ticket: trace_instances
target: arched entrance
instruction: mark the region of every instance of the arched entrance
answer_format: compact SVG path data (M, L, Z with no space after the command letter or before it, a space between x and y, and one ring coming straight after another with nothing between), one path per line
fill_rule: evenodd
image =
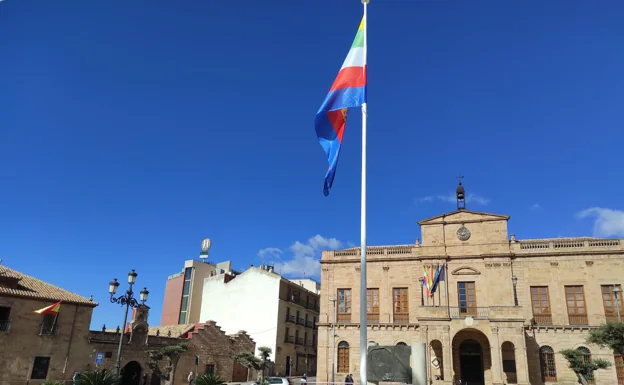
M121 385L141 385L141 370L142 372L141 366L138 362L134 361L130 361L125 365L121 371Z
M474 329L464 329L457 333L453 339L453 368L456 380L462 380L462 384L469 385L483 385L487 382L491 382L491 360L490 345L488 339L481 331Z

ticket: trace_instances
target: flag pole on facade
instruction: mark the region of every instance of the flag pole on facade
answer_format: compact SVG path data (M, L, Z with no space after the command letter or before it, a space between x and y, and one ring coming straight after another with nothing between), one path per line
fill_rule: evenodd
M367 182L366 173L367 159L367 98L361 106L362 114L362 131L361 190L361 265L360 274L361 272L360 282L360 385L367 385L367 286L366 245L367 239L366 234L367 230L366 199ZM361 0L363 7L363 71L363 75L366 79L367 63L367 6L371 0Z

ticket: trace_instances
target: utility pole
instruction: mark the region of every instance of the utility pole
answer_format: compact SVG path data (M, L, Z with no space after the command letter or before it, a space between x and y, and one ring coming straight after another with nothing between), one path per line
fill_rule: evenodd
M335 383L335 372L336 350L336 335L335 328L337 320L336 298L334 296L328 300L333 303L333 312L332 335L332 366L331 381L332 385L336 384Z

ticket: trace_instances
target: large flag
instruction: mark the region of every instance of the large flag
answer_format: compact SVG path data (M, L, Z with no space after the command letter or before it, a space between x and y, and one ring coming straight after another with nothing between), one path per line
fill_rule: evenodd
M329 163L329 167L325 177L323 192L325 196L329 195L335 177L340 150L346 124L348 108L359 107L366 102L366 86L367 82L366 71L364 37L365 20L363 17L351 48L329 92L316 115L315 122L316 133L320 143L325 151Z
M41 315L50 314L55 315L59 313L60 309L61 301L60 301L56 303L35 311L34 312Z

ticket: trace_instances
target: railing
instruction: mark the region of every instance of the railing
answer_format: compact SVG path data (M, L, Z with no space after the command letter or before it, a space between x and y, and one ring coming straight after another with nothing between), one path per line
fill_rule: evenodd
M306 323L304 318L298 318L297 320L297 324L300 325L306 326L305 325Z
M367 313L367 322L370 323L379 323L379 313Z
M550 314L534 314L533 319L534 326L535 325L552 325L552 315Z
M541 250L554 249L561 250L587 248L599 248L620 247L621 243L619 239L556 239L551 241L543 240L537 240L519 241L520 250Z
M295 316L293 315L286 315L286 322L295 323Z
M9 320L2 320L4 321L0 321L0 332L9 332L11 327L11 321Z
M409 323L409 313L401 313L395 312L393 316L393 323L398 324L405 324Z
M450 317L453 319L459 319L464 318L469 316L476 319L488 319L489 309L490 308L486 307L458 306L460 307L450 307Z
M341 323L347 323L351 322L351 313L338 313L337 316L337 322Z
M609 322L620 322L620 318L623 318L620 316L619 318L617 314L612 313L608 313L607 315L606 313L606 321ZM1 332L1 328L0 330Z
M588 325L588 318L587 314L568 314L569 320L569 324L572 325Z
M299 345L303 345L303 338L299 337L297 338L296 339L296 344Z
M314 322L310 321L306 321L306 327L311 328L313 329L315 325L314 326Z
M290 296L289 297L289 302L291 302L301 306L305 307L305 305L303 301L302 301L300 297Z
M41 324L40 327L40 335L54 335L58 334L59 325Z
M310 304L308 303L306 307L306 308L314 311L318 313L320 311L320 307L318 303L314 304Z
M295 337L293 336L286 336L285 341L285 343L294 343L295 339Z

